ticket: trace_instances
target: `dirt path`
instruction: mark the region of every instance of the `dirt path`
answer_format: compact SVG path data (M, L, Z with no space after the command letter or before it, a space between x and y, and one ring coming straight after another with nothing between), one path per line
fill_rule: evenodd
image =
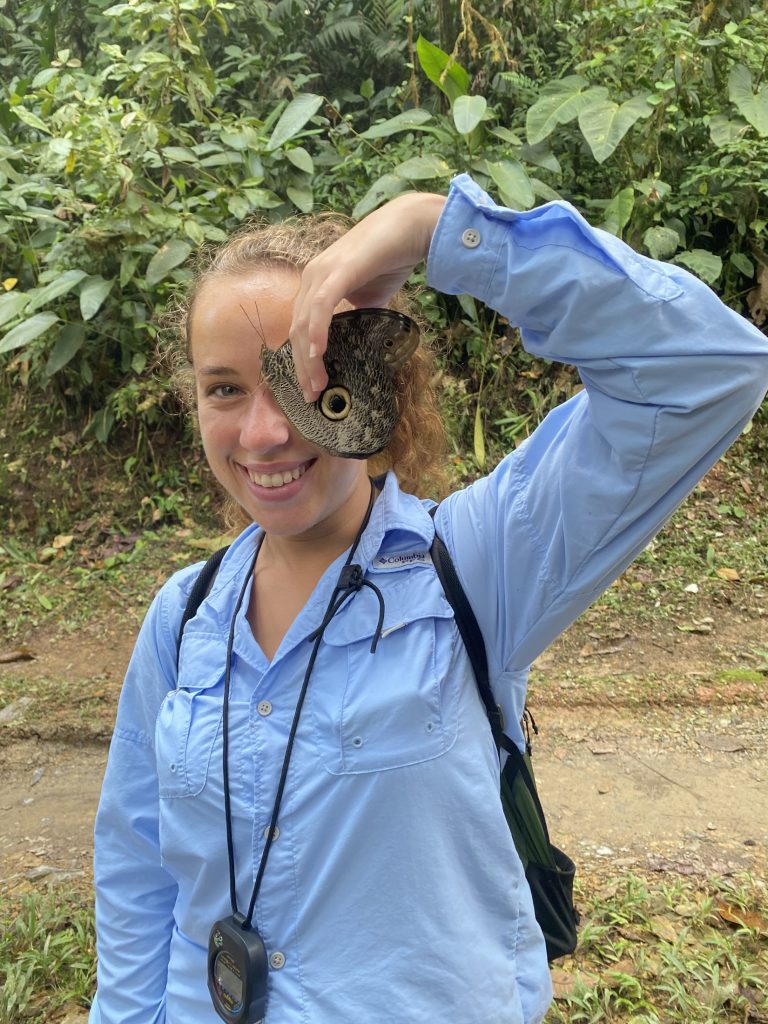
M583 618L538 662L533 674L532 701L540 727L534 763L554 838L577 860L582 876L628 870L673 872L705 876L750 870L764 876L768 869L768 679L755 668L754 651L768 650L768 622L765 615L720 614L712 632L685 633L673 626L634 627L595 610ZM10 687L20 711L0 726L0 768L4 782L0 798L3 826L0 842L0 890L16 892L45 883L79 879L88 885L92 847L91 832L116 698L132 639L123 632L108 635L99 623L77 637L39 637L34 640L35 660L0 666L0 686ZM59 704L51 697L63 687L66 692Z
M583 709L548 720L547 732L537 750L537 777L554 836L582 864L600 872L628 869L642 871L667 870L703 876L749 870L765 874L768 846L768 710L751 708L748 714L719 708L702 711L677 711L674 732L670 731L667 711L643 714L640 718L601 709L599 729L585 731Z

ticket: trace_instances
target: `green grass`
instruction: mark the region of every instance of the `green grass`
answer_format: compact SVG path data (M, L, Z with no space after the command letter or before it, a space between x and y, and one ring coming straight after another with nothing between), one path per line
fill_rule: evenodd
M577 954L552 971L557 999L546 1018L546 1024L712 1024L764 1022L768 1019L768 897L765 884L746 875L738 882L714 878L704 890L684 880L670 882L626 876L580 897L583 917Z
M698 485L657 536L617 582L600 599L597 605L649 620L695 615L698 607L716 603L754 614L764 614L768 604L768 501L768 462L764 445L742 438Z
M74 632L87 619L110 608L117 609L126 628L137 629L154 593L170 575L180 567L205 558L223 542L199 529L166 526L126 537L117 530L97 545L90 540L74 538L66 547L36 546L15 538L4 538L0 547L0 599L2 603L2 634L6 642L21 643L36 629L54 624L57 631Z
M32 893L0 905L0 1024L38 1024L56 1020L63 1008L88 1007L95 984L95 939L91 904L80 893L60 888L42 893Z
M576 895L583 916L577 955L558 962L553 969L556 998L545 1024L763 1024L768 1018L768 896L765 883L752 877L710 880L704 888L688 879L625 876L608 882L586 881ZM0 1024L52 1024L68 1009L89 1005L95 980L95 947L91 906L80 891L61 885L54 890L28 894L0 905Z
M114 726L115 710L119 690L116 683L108 681L101 675L86 677L76 674L65 677L31 679L10 674L6 671L0 679L0 709L17 702L18 715L0 726L0 735L4 738L23 738L33 735L45 740L51 739L78 744L89 742L108 743Z

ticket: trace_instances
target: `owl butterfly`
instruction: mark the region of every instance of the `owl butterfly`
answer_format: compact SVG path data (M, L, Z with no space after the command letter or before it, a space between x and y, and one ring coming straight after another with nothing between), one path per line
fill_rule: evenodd
M306 403L297 380L291 346L287 341L275 351L262 347L262 373L279 407L301 436L330 454L339 457L365 459L383 450L390 441L398 419L394 373L415 353L419 340L419 328L408 316L389 309L365 308L337 313L331 319L324 361L329 383L315 402Z

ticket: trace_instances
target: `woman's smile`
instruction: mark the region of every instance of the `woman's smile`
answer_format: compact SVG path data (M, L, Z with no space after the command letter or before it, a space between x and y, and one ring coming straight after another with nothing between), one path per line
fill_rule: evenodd
M245 466L246 471L252 483L266 489L281 489L303 476L313 463L312 459L290 469L285 468L281 469L274 467L266 469L256 469Z

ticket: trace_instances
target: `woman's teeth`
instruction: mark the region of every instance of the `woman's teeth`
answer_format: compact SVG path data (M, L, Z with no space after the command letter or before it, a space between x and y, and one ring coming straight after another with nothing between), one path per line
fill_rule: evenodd
M296 480L306 472L307 466L308 465L304 464L290 471L285 471L280 473L264 474L249 472L249 476L253 483L266 488L273 488L282 486Z

